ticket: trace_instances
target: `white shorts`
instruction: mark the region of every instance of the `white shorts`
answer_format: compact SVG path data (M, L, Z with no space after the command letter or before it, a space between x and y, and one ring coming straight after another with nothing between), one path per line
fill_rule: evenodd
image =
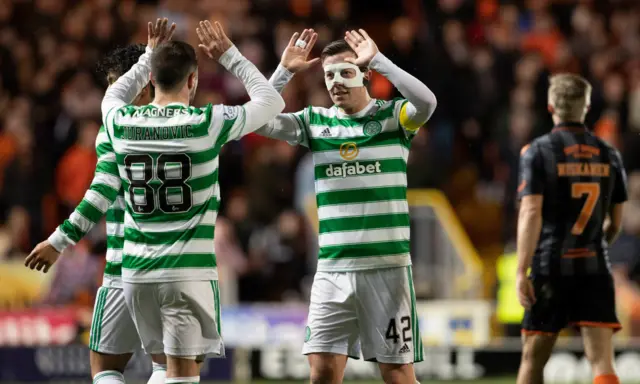
M141 343L129 311L126 305L123 290L118 288L103 287L99 288L97 292L90 332L89 348L94 351L105 354L116 355L129 353L133 353L141 349Z
M405 267L348 272L317 272L312 286L310 303L303 354L322 353L331 353L349 356L356 359L360 357L360 349L365 360L394 364L404 364L423 361L423 349L418 326L411 267Z
M123 283L125 298L145 351L149 354L157 354L164 353L169 356L173 356L189 358L202 357L209 354L219 357L224 357L224 347L221 336L220 323L219 290L218 281L180 281L176 282L152 283Z

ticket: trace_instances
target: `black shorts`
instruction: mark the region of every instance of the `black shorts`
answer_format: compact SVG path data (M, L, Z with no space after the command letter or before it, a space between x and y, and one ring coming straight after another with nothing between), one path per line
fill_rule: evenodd
M615 293L613 278L609 275L592 276L560 277L536 276L531 278L536 296L536 302L524 315L522 327L524 333L549 333L554 334L569 326L582 327L604 327L611 328L615 331L622 329L616 314Z

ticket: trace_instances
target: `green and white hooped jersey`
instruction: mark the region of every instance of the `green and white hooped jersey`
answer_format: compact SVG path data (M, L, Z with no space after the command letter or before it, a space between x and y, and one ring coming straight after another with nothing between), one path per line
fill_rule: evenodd
M105 130L101 127L96 139L96 151L98 159L95 174L89 189L81 202L68 219L59 226L56 232L60 233L74 244L80 241L106 214L106 227L107 241L106 264L103 281L103 286L115 288L122 288L121 275L122 251L124 240L124 202L123 193L120 187L120 179L113 149Z
M406 99L395 99L390 101L374 100L363 112L356 115L346 115L336 106L329 108L309 107L295 115L301 127L300 144L308 146L312 152L315 171L315 185L319 222L319 243L318 270L327 272L350 271L406 266L411 265L410 250L410 222L407 198L407 178L406 171L410 142L419 127L406 128L400 123Z
M113 146L124 193L125 208L124 217L124 240L122 250L122 279L126 282L152 282L206 280L217 280L217 272L214 245L214 230L220 198L218 182L218 155L223 144L240 136L245 118L244 108L209 104L201 109L180 104L172 104L163 108L150 105L140 107L128 106L110 111L105 118L107 133Z

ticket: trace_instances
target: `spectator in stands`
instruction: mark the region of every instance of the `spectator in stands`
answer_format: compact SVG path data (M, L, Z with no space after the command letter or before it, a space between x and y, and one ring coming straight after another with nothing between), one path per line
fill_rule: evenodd
M94 121L87 120L80 123L79 134L75 145L70 148L64 155L58 165L56 172L56 190L61 204L63 208L62 214L70 214L81 201L94 176L95 167L97 160L95 149L95 141L99 128L99 124Z
M303 301L301 283L307 272L307 253L308 249L306 227L303 216L292 210L282 212L274 223L261 230L255 232L251 238L249 252L252 259L259 261L260 265L259 271L264 281L264 294L262 299L268 301L288 301L292 300Z

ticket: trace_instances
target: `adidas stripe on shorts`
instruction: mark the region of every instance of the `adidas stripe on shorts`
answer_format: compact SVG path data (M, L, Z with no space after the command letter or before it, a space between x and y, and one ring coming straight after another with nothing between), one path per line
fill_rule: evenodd
M141 342L136 330L135 326L125 301L123 290L119 288L114 288L102 286L97 292L90 332L89 348L93 351L101 353L114 355L119 354L133 353L141 349Z

